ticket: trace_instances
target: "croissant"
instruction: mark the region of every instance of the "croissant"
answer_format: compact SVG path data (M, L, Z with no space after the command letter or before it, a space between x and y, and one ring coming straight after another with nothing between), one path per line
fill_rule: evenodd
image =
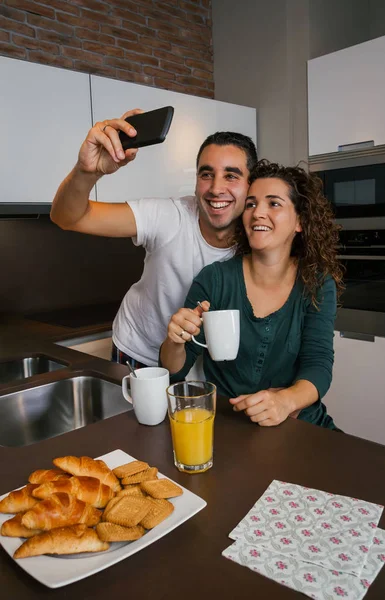
M82 523L91 526L96 525L100 520L102 512L86 503L67 493L60 492L52 495L47 499L40 502L34 507L23 515L21 522L24 526L30 529L50 530L50 529Z
M65 492L73 495L80 500L88 503L97 508L103 508L115 494L110 487L100 482L100 480L94 477L81 476L45 483L37 487L33 492L35 498L43 499L48 498L51 494L59 492Z
M14 554L14 558L22 558L41 555L42 554L73 554L83 552L98 552L108 550L109 544L100 540L95 530L88 528L83 524L78 524L72 526L59 528L49 531L41 533L27 540L18 548Z
M18 490L12 491L4 498L0 502L0 513L17 513L25 511L30 509L40 501L32 496L32 491L39 486L33 484L27 484L26 486Z
M114 474L102 460L95 460L89 457L84 457L66 456L53 459L53 462L56 466L73 475L78 476L88 476L95 477L100 480L103 484L107 485L112 488L115 492L119 491L121 488L118 478Z
M33 484L40 484L51 481L55 481L64 478L68 478L71 476L67 473L66 473L60 469L51 469L47 470L43 469L41 470L37 470L30 474L28 481Z
M29 529L22 525L21 520L24 513L20 513L4 522L1 529L1 535L11 537L22 537L29 538L41 532L37 529Z

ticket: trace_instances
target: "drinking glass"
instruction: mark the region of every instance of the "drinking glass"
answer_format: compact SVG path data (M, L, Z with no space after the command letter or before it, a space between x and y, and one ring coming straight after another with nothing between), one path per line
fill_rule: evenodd
M167 388L168 410L171 428L174 458L174 464L181 471L188 473L200 473L208 470L213 464L213 439L214 421L216 406L216 386L210 382L202 381L183 381L171 385Z

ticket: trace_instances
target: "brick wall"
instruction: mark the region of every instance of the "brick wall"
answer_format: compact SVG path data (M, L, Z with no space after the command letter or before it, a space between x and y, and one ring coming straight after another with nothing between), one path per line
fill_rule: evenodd
M209 98L214 98L211 12L211 0L52 0L0 0L0 54L7 56L138 83Z

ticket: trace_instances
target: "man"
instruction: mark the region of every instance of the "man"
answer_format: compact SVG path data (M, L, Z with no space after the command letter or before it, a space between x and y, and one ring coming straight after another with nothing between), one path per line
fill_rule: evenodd
M89 195L92 188L103 175L113 173L136 158L137 149L123 151L118 134L120 129L132 138L137 133L124 119L143 111L136 109L126 113L120 118L96 123L81 146L77 164L58 188L51 211L51 220L64 229L111 237L131 237L135 245L143 245L147 251L141 280L131 287L124 298L113 324L113 359L124 364L127 359L134 367L158 365L159 347L165 337L170 316L184 303L185 297L193 279L205 265L230 258L233 253L231 242L237 218L242 214L247 193L249 172L257 161L256 149L251 139L241 134L221 131L208 137L199 150L197 160L197 177L195 195L176 199L144 199L114 204L90 201Z

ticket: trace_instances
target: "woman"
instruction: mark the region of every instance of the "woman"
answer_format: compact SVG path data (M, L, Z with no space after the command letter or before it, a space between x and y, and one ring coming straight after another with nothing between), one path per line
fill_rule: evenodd
M230 260L205 267L194 280L183 308L173 315L169 323L167 337L161 348L160 358L162 365L169 369L173 380L182 380L203 349L189 341L200 332L202 309L196 306L198 301L203 302L203 310L240 309L241 325L240 346L237 358L229 362L213 362L205 349L204 364L206 378L217 385L219 393L229 397L235 411L245 411L252 421L262 426L277 425L290 416L332 429L337 429L321 401L331 384L333 359L333 333L337 299L342 290L342 270L337 261L338 227L334 222L331 207L323 195L321 181L298 167L285 167L261 160L250 176L250 186L243 216L236 233L236 255Z

